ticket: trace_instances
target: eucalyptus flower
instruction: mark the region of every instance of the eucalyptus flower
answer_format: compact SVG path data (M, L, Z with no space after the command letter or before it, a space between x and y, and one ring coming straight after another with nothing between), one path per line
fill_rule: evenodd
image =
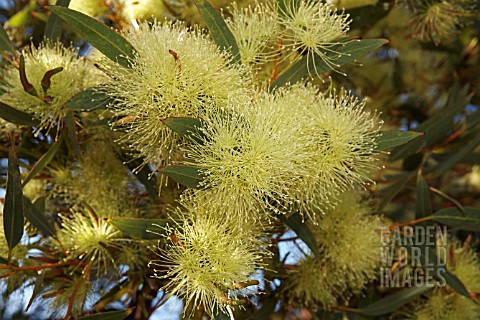
M110 266L117 266L115 259L114 252L118 250L122 250L124 240L120 231L110 223L104 219L99 219L94 211L87 209L73 209L71 213L71 217L62 216L62 227L58 233L58 238L72 257L75 257L91 266L95 269L98 276L106 276Z
M68 112L64 107L64 103L74 95L85 89L101 83L105 79L90 61L78 56L78 52L73 49L66 48L59 44L51 45L47 44L30 50L24 50L22 54L24 58L24 70L21 62L19 66L13 64L7 65L4 75L4 81L0 85L0 89L7 92L0 96L0 101L26 113L32 113L34 117L40 121L39 129L45 128L49 129L55 126L60 126L62 120ZM20 74L24 71L25 79L21 80Z
M297 199L303 213L309 215L318 210L323 211L334 206L336 195L344 191L370 182L369 174L378 168L375 162L377 158L376 141L382 122L378 120L378 115L364 110L366 101L361 101L353 96L346 94L340 97L333 95L320 94L314 86L307 86L295 85L284 95L285 105L298 106L296 110L298 120L294 120L302 123L305 136L310 140L305 144L303 152L309 156L303 160L306 171L290 190L291 196Z
M233 3L231 12L232 18L226 20L227 23L235 38L239 48L241 59L244 64L257 64L262 61L267 61L273 59L276 54L276 50L275 41L278 42L280 37L276 9L273 5L257 3L253 7L249 6L245 8L239 8L237 4Z
M314 304L329 305L339 303L338 299L346 299L353 294L359 293L367 283L376 277L376 270L380 260L380 249L381 245L380 230L384 225L379 218L371 215L372 208L369 204L361 200L361 194L357 191L352 190L342 194L339 198L339 202L335 209L331 209L324 214L315 216L315 220L309 224L317 243L320 258L316 258L311 254L300 261L297 268L293 270L286 281L285 294L292 299L298 299L310 305Z
M248 98L248 91L245 86L246 80L242 77L243 72L239 67L227 65L229 58L200 31L187 28L181 24L141 24L138 31L132 30L124 35L139 53L130 68L111 65L108 69L113 81L106 85L106 90L115 100L113 106L116 116L122 119L116 122L126 133L124 139L145 163L151 163L156 168L168 164L175 157L174 150L179 140L177 135L162 122L165 117L182 116L195 117L214 106L221 107L230 103L243 104Z
M291 106L283 103L281 96L265 93L257 94L252 104L245 106L240 110L221 110L205 117L205 124L200 130L199 143L188 143L183 147L187 164L199 167L203 178L200 189L196 194L203 193L209 202L222 206L240 220L261 220L274 212L287 212L296 200L291 194L290 188L305 174L306 159L310 156L306 153L305 145L308 141L302 121L295 121L291 114Z
M480 312L480 306L476 303L457 293L446 287L436 287L431 293L426 301L417 305L414 314L410 317L420 320L448 320L446 319L471 320L477 319ZM462 245L458 240L455 240L447 247L446 266L449 271L459 278L469 292L476 293L480 292L480 267L478 253L471 249L467 243Z
M216 208L204 203L194 201L182 204L185 208L185 213L180 215L181 220L177 220L176 224L167 228L166 233L169 239L167 247L158 247L159 260L150 261L149 266L154 268L155 277L169 280L164 289L172 295L176 295L185 300L186 310L190 307L197 308L203 307L206 312L212 316L221 310L227 313L232 306L244 304L249 295L256 293L249 287L259 284L252 276L258 268L262 266L261 242L258 238L258 234L253 233L250 228L244 228L228 215L218 213Z
M83 13L92 17L101 18L106 18L109 14L109 1L105 0L71 0L68 7L73 10Z
M173 17L168 8L165 4L165 0L125 0L123 6L123 10L124 14L129 20L133 20L137 19L142 21L146 20L150 20L157 19L160 21L166 18L173 20Z
M431 40L437 45L443 42L451 42L461 30L461 27L465 25L469 16L474 13L470 11L474 2L467 0L420 0L417 4L411 23L415 26L415 36L421 40L427 41Z
M283 4L279 6L279 16L281 24L285 27L284 37L287 48L300 51L300 53L308 56L307 65L312 72L317 73L315 62L318 57L331 67L336 67L335 60L338 53L332 48L338 44L338 40L345 37L349 29L349 15L344 13L338 14L332 5L323 3L319 1L307 0L298 1L296 0L286 0ZM313 69L311 69L313 63Z

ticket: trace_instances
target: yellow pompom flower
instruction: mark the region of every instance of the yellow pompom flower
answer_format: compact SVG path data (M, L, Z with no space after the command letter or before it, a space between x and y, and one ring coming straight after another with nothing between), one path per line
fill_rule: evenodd
M273 46L279 38L279 31L277 17L278 16L273 5L257 3L254 7L249 6L246 8L238 8L238 4L233 3L231 13L232 17L226 20L226 21L236 40L238 45L243 64L257 64L261 61L267 61L274 58L276 54L276 48Z
M106 275L111 266L116 267L115 258L113 254L115 250L122 250L124 240L120 231L106 220L98 218L95 213L88 210L73 209L71 217L62 217L62 227L58 233L58 238L67 250L70 256L75 257L82 261L87 263L92 266L92 269L96 270L97 276L102 276Z
M159 247L159 260L151 261L149 265L154 268L156 278L169 280L168 284L163 289L185 300L186 310L193 306L192 311L202 306L207 313L213 316L220 310L228 313L231 307L245 303L248 295L256 293L249 287L259 284L252 276L256 269L262 266L261 241L257 240L258 234L253 232L251 228L244 228L235 222L225 214L216 212L217 209L203 203L193 202L183 203L187 213L181 214L182 221L168 229L169 243L165 248Z
M307 129L310 141L306 151L310 156L306 165L309 172L303 176L291 191L301 204L302 210L307 214L323 208L327 208L333 204L336 195L343 191L363 184L370 181L369 174L376 169L376 141L382 122L378 120L378 115L364 110L365 102L347 94L340 97L319 94L314 86L305 87L296 85L290 91L287 99L300 105L299 113L303 113L304 119L309 118L309 122L304 124Z
M39 129L59 126L61 120L66 116L67 111L63 106L65 102L78 92L98 84L105 79L92 63L85 59L80 57L74 49L64 48L59 43L53 46L43 44L38 48L33 48L29 51L24 51L26 81L33 86L29 94L25 89L20 78L18 66L8 65L4 73L4 82L0 86L6 93L0 96L0 101L27 113L32 113L40 122ZM50 84L47 89L41 84L47 72L58 68L63 69L50 77Z
M472 6L472 2L468 0L441 0L437 1L427 0L420 0L418 4L411 22L415 28L415 35L418 39L426 41L432 40L437 45L443 42L449 43L455 39L460 31L462 26L466 24L467 18L474 13L469 10Z
M420 320L477 320L480 313L480 306L472 301L460 295L447 287L437 287L432 292L427 301L416 308L414 318ZM463 246L457 241L455 241L448 246L447 252L450 252L447 256L447 269L452 273L457 276L466 287L469 292L477 293L480 292L480 267L478 255L475 251L470 249L467 245Z
M307 0L298 1L296 0L285 0L283 6L280 6L280 12L279 16L281 23L285 28L284 37L286 41L286 46L294 50L299 50L301 54L308 55L308 65L315 62L316 56L321 59L331 67L336 67L334 58L328 54L336 53L332 48L338 40L345 37L349 27L349 16L343 13L337 14L336 10L332 5L323 3L319 1ZM313 64L314 72L317 73Z
M178 136L161 122L163 118L175 116L187 116L196 117L202 112L214 106L219 107L225 106L229 103L241 104L248 99L248 92L245 88L245 81L242 77L243 71L227 64L229 58L219 51L218 47L199 31L187 28L180 24L167 23L150 25L142 24L138 31L131 31L124 36L138 50L138 55L131 68L111 65L109 74L115 80L106 85L106 90L116 100L113 105L116 115L124 120L119 121L126 132L125 140L144 160L158 168L169 163L174 156L173 151L178 142Z
M123 10L124 14L129 20L133 20L137 19L142 21L145 20L152 20L157 19L160 21L166 18L173 20L174 18L168 8L165 4L164 0L126 0L123 5Z
M361 200L361 194L357 191L352 190L341 195L337 207L328 211L323 215L315 215L315 223L310 223L310 228L317 242L320 258L308 256L299 263L298 268L294 270L288 278L285 293L291 298L301 300L308 304L314 304L329 305L338 303L338 299L347 298L352 294L357 294L364 288L367 283L376 277L376 271L380 258L381 241L379 232L383 225L380 218L371 215L372 210L369 205Z
M109 1L105 0L71 0L68 7L73 10L83 13L92 17L101 18L106 18L109 14Z
M306 171L305 166L307 157L305 145L308 141L303 122L295 120L291 113L291 105L284 104L281 95L276 96L268 93L258 94L252 105L243 106L243 111L228 111L222 110L206 117L204 127L200 129L202 143L192 143L184 145L186 163L200 168L204 178L200 185L204 187L195 194L208 194L207 200L224 208L238 219L245 221L252 219L257 221L267 217L274 212L287 212L289 207L294 206L295 199L291 194L290 189Z

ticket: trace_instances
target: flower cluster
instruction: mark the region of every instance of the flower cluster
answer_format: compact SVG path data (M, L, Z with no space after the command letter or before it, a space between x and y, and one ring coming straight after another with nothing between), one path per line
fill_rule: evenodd
M156 168L170 164L175 157L174 149L178 142L177 136L161 122L164 118L178 116L197 117L211 108L225 106L230 103L241 104L248 100L248 92L241 68L226 65L229 58L221 53L216 46L199 31L187 28L180 24L167 23L163 25L156 24L152 27L143 23L138 31L132 30L125 36L137 50L138 54L131 69L111 66L108 72L115 81L108 83L104 89L115 99L114 107L116 115L121 118L116 124L128 133L123 137L133 150L143 157L145 163L152 163Z
M311 224L311 228L317 243L320 259L310 255L301 260L297 268L289 276L286 281L285 291L289 292L289 296L303 301L307 304L319 303L323 305L330 305L338 303L338 299L347 298L353 293L357 293L364 288L367 282L375 278L376 270L380 257L379 253L381 244L379 231L383 225L380 219L371 214L372 209L370 205L361 199L361 192L349 192L341 194L337 207L316 218Z
M94 66L90 61L80 57L75 50L63 47L59 44L53 45L47 44L23 52L24 62L19 65L9 65L4 72L4 81L0 86L6 93L0 96L1 101L27 113L32 113L40 122L39 129L44 128L48 129L61 124L61 120L66 116L67 110L63 107L64 103L74 95L85 89L100 83L106 79ZM24 79L18 74L24 74Z
M228 306L243 304L251 291L248 287L259 284L252 276L257 268L261 267L262 255L259 250L263 243L259 240L258 230L240 225L227 215L224 219L218 219L219 213L208 204L197 200L184 204L186 211L177 213L181 219L177 224L169 229L169 243L166 248L158 250L159 260L151 261L149 265L154 268L156 277L163 279L170 279L165 289L185 299L186 305L197 308L201 305L209 315L215 314L220 310L227 312Z

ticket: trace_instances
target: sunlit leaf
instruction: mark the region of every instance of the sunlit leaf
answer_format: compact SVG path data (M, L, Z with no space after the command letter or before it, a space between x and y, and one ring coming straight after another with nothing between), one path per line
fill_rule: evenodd
M99 21L82 13L66 8L58 6L50 6L49 9L76 30L85 40L89 42L97 49L113 61L116 62L125 67L130 67L130 61L134 59L136 50L128 41L119 34L108 27Z
M240 53L235 38L222 17L207 1L201 0L194 0L195 5L196 5L210 32L212 38L220 49L229 51L231 55L232 60L236 63L240 63L241 61Z

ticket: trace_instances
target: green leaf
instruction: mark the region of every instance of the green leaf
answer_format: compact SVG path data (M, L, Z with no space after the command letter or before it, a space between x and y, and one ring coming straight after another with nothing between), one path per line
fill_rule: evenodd
M466 287L465 286L457 276L453 274L446 270L445 269L442 275L446 282L448 286L455 290L458 293L471 300L475 302L470 295Z
M170 165L158 170L158 172L167 176L171 178L178 183L182 184L190 188L198 188L203 179L201 172L202 171L198 168L184 165Z
M206 24L209 29L211 37L220 49L229 51L231 55L232 59L234 63L241 63L241 59L240 54L237 43L232 33L228 27L226 23L222 17L207 1L201 0L194 0L194 2Z
M78 141L75 122L75 118L73 112L74 111L69 111L66 116L64 120L66 125L69 138L69 140L73 149L73 150L76 155L80 155L82 152Z
M405 288L393 294L376 301L373 303L365 307L358 310L361 314L374 317L375 316L380 316L394 311L413 300L418 296L432 289L432 287L424 286L421 287Z
M199 130L204 124L201 119L188 117L170 117L162 120L163 123L182 137L188 138L196 142L200 143L204 142L202 138L205 135Z
M459 229L471 231L480 231L480 209L476 208L464 208L464 212L460 211L460 209L455 207L440 210L429 217L430 219L448 226L455 229Z
M50 43L55 43L59 41L61 37L62 29L62 24L63 24L61 20L56 14L52 13L48 18L45 28L44 35L44 39L47 40L47 39L52 42ZM70 0L57 0L56 5L59 6L66 7L70 4Z
M19 11L12 16L10 18L5 24L5 26L6 26L17 29L17 28L21 28L25 26L30 16L30 13L35 9L36 5L37 4L35 0L30 0L29 4L25 6Z
M382 131L377 139L377 145L375 151L381 151L389 149L406 143L420 136L425 134L421 132L409 131Z
M25 218L36 228L41 231L45 235L54 237L56 235L56 231L54 227L48 219L28 198L24 196L23 198L24 212Z
M294 231L297 235L309 248L316 258L320 257L316 241L313 235L307 225L303 220L300 214L296 213L287 218L280 214L279 219L287 225L290 229Z
M118 63L123 66L129 68L130 66L130 61L135 60L135 49L127 40L104 24L95 19L84 14L67 8L56 6L50 6L49 9L63 20L74 28L85 40L89 42L97 49L113 61Z
M52 144L48 151L38 160L30 171L27 175L23 181L22 186L23 187L25 187L29 181L33 178L51 161L58 151L62 142L63 142L64 134L62 133L56 142Z
M23 196L21 184L21 180L17 156L14 148L13 147L9 149L8 165L8 170L4 208L3 216L4 230L9 249L12 250L20 241L23 234L24 218Z
M345 42L340 42L330 49L336 53L326 53L330 57L335 56L336 58L332 60L333 64L340 66L353 61L358 58L367 54L367 53L376 49L387 43L387 40L381 39L369 39L365 40L352 40ZM288 83L292 84L308 76L309 74L309 70L315 70L319 73L331 70L331 67L318 57L315 58L315 64L313 67L312 64L311 57L303 56L301 59L292 65L271 84L269 90L284 86Z
M416 219L431 215L433 213L428 186L422 174L420 172L417 178L416 193L416 202L415 215Z
M10 53L14 54L13 53L15 52L13 44L10 39L8 35L3 27L0 27L0 51Z
M65 102L64 107L67 109L75 111L91 111L99 109L105 109L109 104L113 103L113 99L105 93L100 91L101 86L95 86L97 87L92 87L78 93Z
M78 318L80 320L123 320L132 313L133 309L134 308L131 308L127 309L118 311L104 312L88 316L86 316Z
M414 177L415 173L415 171L409 171L411 172L407 172L400 174L396 182L381 191L381 197L382 199L379 205L379 210L381 210L400 192L412 177Z
M468 155L472 153L480 143L480 134L472 140L467 143L459 145L461 146L452 152L453 153L446 159L440 163L431 170L427 171L431 174L439 174L447 170L458 163L464 158Z
M464 110L469 100L467 87L460 89L459 83L455 83L451 90L447 102L444 107L431 117L419 125L416 129L417 130L425 133L425 135L413 140L408 143L398 147L392 150L389 161L395 161L404 158L417 152L424 147L432 147L448 138L448 133L453 124L455 117Z
M131 238L149 240L158 239L162 239L166 235L166 231L164 227L168 224L172 225L176 224L174 220L164 219L129 219L111 218L107 221L125 234L131 237Z
M0 117L9 122L19 125L31 126L35 126L39 124L38 120L33 119L31 115L28 114L18 110L1 102L0 103Z

